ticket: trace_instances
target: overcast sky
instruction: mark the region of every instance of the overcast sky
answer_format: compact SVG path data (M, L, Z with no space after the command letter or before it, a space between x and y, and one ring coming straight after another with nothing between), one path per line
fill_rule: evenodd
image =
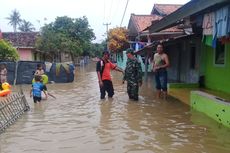
M96 36L96 42L101 42L105 37L106 28L105 23L110 23L109 28L120 26L125 7L127 0L0 0L0 28L2 32L6 32L13 31L13 29L8 23L9 21L5 18L10 16L11 12L15 9L19 11L21 18L31 22L33 24L37 31L46 23L53 22L57 16L67 16L73 18L78 18L84 16L88 18L91 28L93 29ZM150 14L152 8L155 3L168 4L174 4L172 3L181 4L185 4L190 0L129 0L128 6L126 12L122 25L127 27L131 13L138 14Z

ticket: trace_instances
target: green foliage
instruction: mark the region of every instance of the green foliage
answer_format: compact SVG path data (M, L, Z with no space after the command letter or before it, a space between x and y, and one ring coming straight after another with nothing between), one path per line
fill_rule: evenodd
M7 42L2 39L0 41L0 60L7 61L17 61L19 58L19 56L16 49L11 45Z
M129 47L128 38L128 30L126 28L122 27L115 27L117 28L110 29L108 34L108 38L109 50L114 53L118 53L121 52Z
M42 29L41 33L41 37L38 38L36 42L36 47L40 50L48 52L56 53L61 52L68 52L72 54L73 56L77 56L81 55L88 50L92 40L95 38L92 28L91 30L86 17L85 17L74 19L64 16L62 17L57 17L55 21L55 22L49 24L44 26Z
M9 20L9 23L8 24L12 25L15 33L17 30L17 26L20 25L21 21L22 21L20 17L20 14L16 9L12 11L12 14L10 14L10 17L5 18Z
M102 56L102 52L105 50L106 46L106 42L104 41L100 44L98 43L92 44L91 43L89 55L94 57L98 56L96 57L101 57Z
M24 20L23 19L18 29L23 32L31 32L35 30L35 27L34 29L33 24L28 21Z

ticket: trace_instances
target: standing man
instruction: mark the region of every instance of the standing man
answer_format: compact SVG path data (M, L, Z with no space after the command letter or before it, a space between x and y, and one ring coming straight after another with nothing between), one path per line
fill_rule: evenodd
M157 98L160 98L162 91L163 93L163 98L165 99L167 95L167 72L166 68L169 67L169 60L167 54L165 54L163 49L163 45L159 43L157 46L157 53L154 54L153 65L153 70L155 73L155 80L157 92Z
M135 57L134 54L134 50L132 49L128 49L126 52L127 57L127 61L123 80L123 84L126 79L127 83L127 91L129 98L134 100L137 101L138 99L138 94L139 86L143 85L142 84L142 70L141 65Z
M103 52L103 57L97 63L96 68L100 90L101 95L100 98L103 99L105 98L106 92L108 93L108 97L111 98L112 98L114 94L114 90L111 78L111 72L110 74L111 69L114 70L124 73L122 69L119 68L109 60L110 55L108 51L104 51L106 52Z

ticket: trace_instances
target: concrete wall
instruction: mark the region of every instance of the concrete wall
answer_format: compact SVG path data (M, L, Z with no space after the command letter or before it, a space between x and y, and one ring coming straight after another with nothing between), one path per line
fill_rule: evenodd
M191 94L190 105L191 103L192 108L196 110L204 113L208 116L220 123L228 127L230 127L230 103L223 100L222 99L211 95L200 91L192 91Z

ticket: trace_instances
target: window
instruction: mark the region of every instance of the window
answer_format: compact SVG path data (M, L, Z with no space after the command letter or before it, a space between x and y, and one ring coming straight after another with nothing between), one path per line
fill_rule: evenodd
M214 61L216 65L224 65L225 63L225 45L218 41L216 46L215 53L215 59L214 60L216 61Z

